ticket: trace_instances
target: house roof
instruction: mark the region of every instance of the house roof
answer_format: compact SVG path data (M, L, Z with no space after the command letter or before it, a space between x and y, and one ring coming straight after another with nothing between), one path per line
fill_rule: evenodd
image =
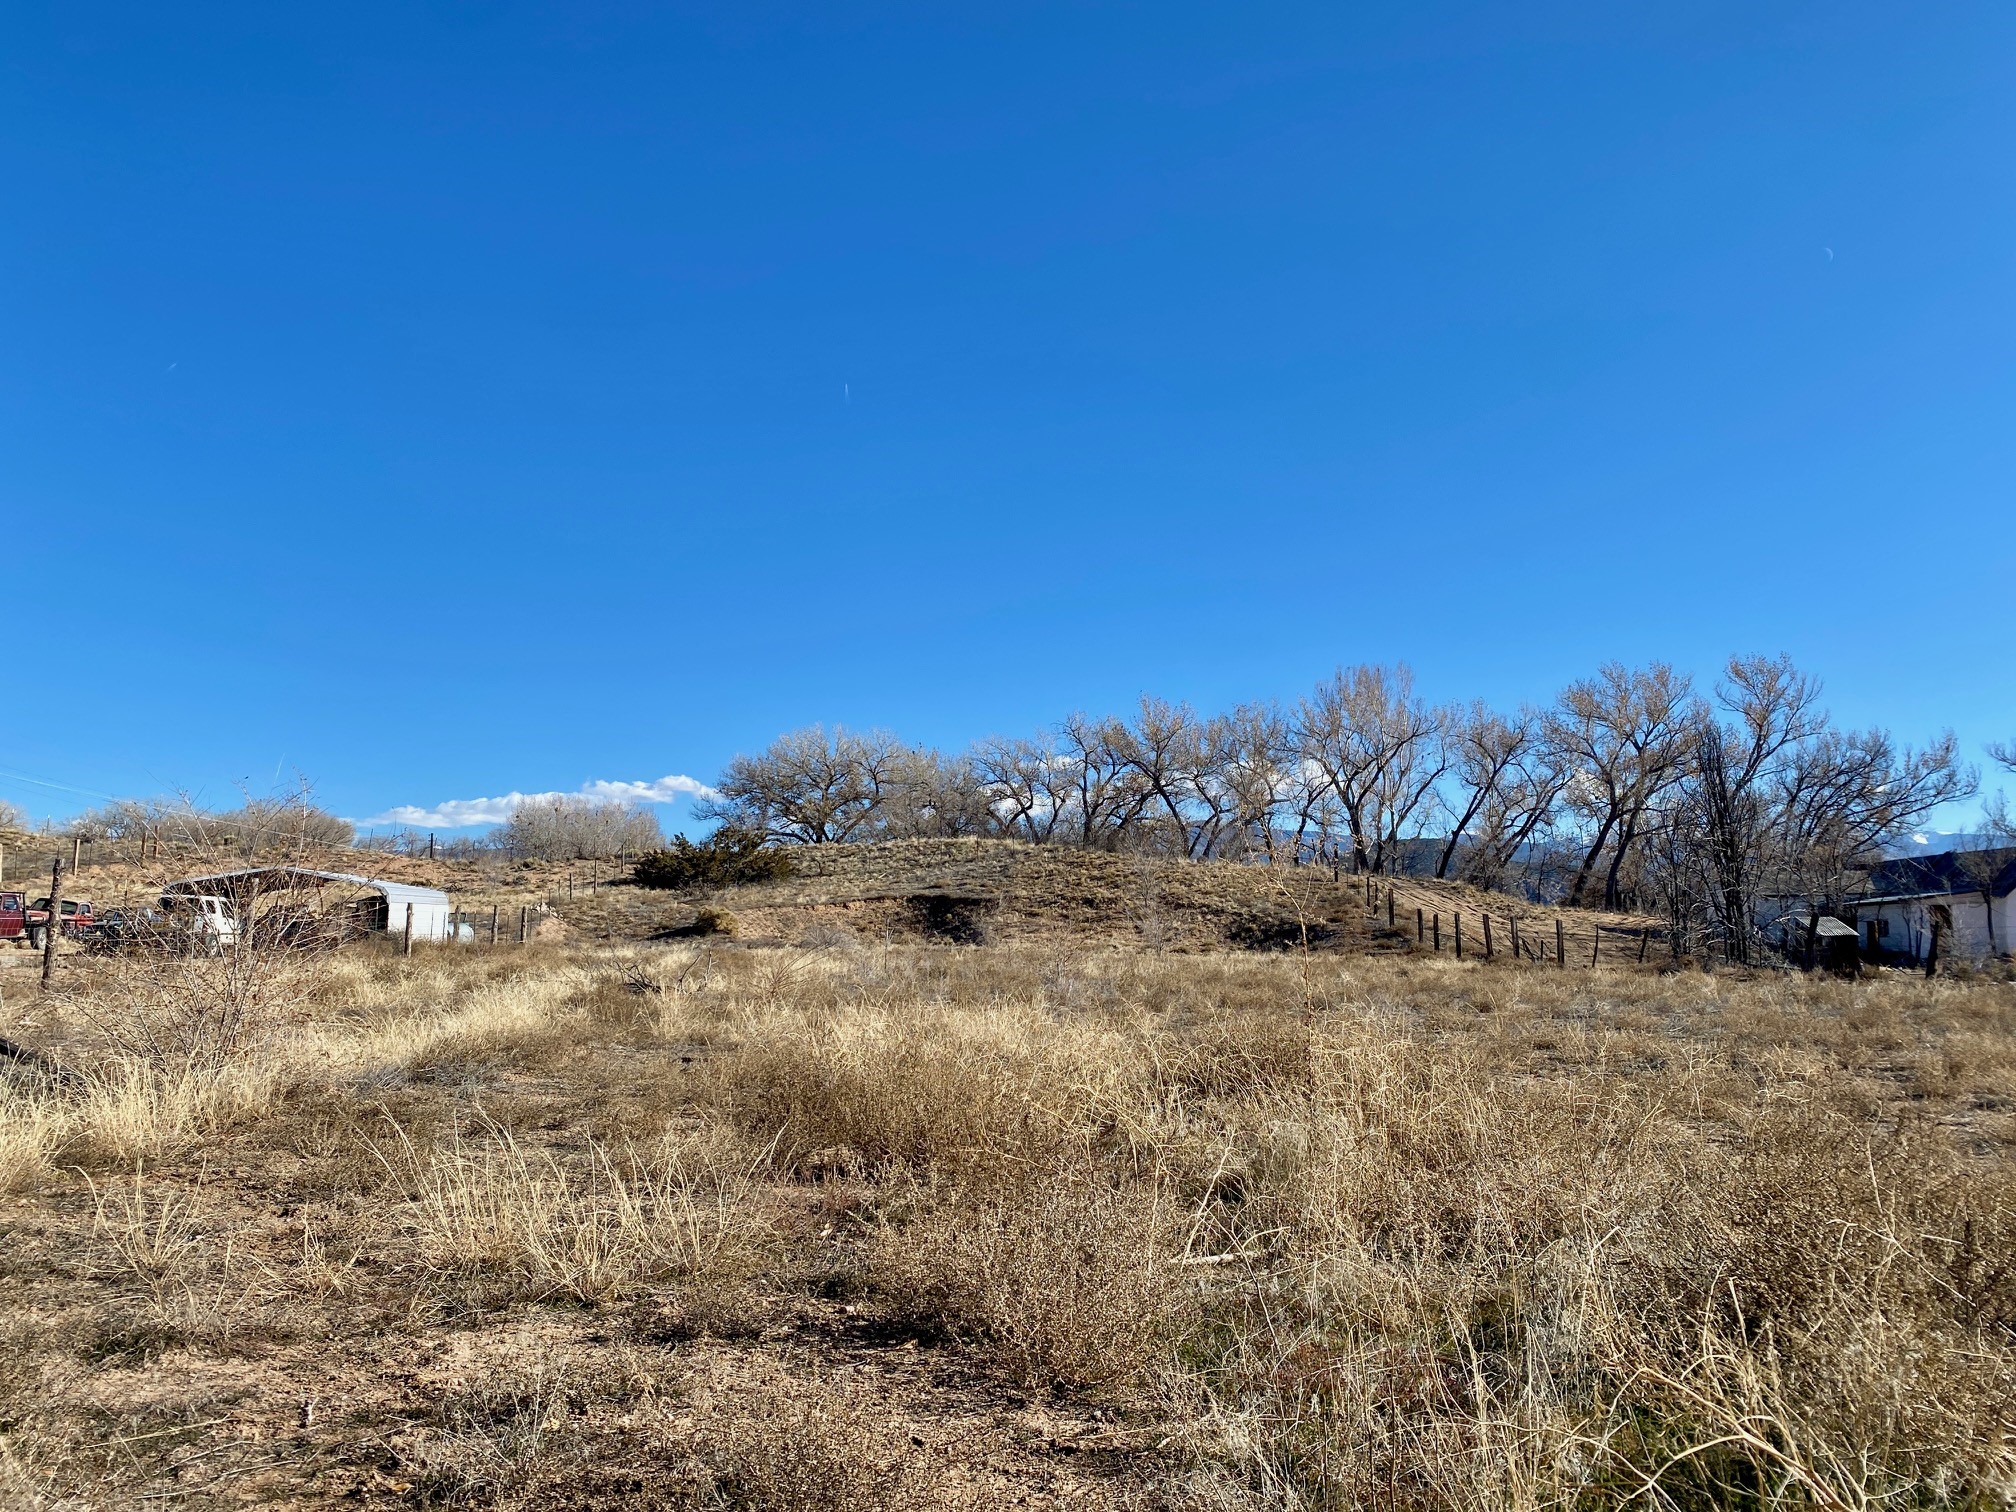
M168 884L163 892L191 894L217 889L235 892L237 885L258 878L286 879L280 884L339 882L379 892L394 909L408 902L418 905L445 906L449 901L448 894L437 889L352 874L321 871L289 866L277 866L236 870L186 878Z
M1990 849L1964 850L1886 861L1869 872L1869 895L1861 901L1979 893L1985 877L1991 897L2004 897L2016 889L2016 846Z

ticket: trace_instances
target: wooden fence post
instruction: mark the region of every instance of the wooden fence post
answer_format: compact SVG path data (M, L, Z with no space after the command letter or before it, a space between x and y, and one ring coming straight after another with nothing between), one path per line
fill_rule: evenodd
M1565 968L1565 931L1562 920L1557 917L1555 921L1556 960L1557 968Z
M528 938L529 906L521 905L518 929L518 945L526 945Z
M81 835L73 835L73 851L70 868L73 874L81 869L81 849L82 839Z
M489 944L494 946L498 943L499 931L500 905L493 903L489 933Z
M52 863L48 918L44 932L41 983L45 989L53 980L57 947L61 932L61 917L63 864L59 856Z
M1640 930L1640 948L1637 961L1641 964L1645 961L1649 942L1650 929L1646 928Z
M1600 953L1600 944L1602 927L1599 923L1594 929L1594 943L1592 947L1592 968L1598 965Z
M1935 920L1931 923L1930 939L1925 968L1925 975L1929 979L1935 975L1940 941L1941 925Z
M1425 918L1424 911L1417 906L1416 911L1417 944L1425 943Z
M1510 943L1511 955L1516 963L1520 957L1520 946L1517 917L1513 916L1509 919Z
M1489 914L1485 912L1482 916L1482 923L1484 958L1488 961L1493 958L1493 946L1491 922Z
M408 902L405 907L402 954L410 956L412 952L414 925L414 903Z
M1387 925L1389 929L1393 928L1395 923L1395 887L1390 883L1387 890L1386 911Z
M1432 916L1433 948L1439 952L1440 942L1439 911Z
M1463 953L1463 944L1461 928L1461 916L1460 911L1454 911L1453 917L1454 952L1457 959L1461 961Z

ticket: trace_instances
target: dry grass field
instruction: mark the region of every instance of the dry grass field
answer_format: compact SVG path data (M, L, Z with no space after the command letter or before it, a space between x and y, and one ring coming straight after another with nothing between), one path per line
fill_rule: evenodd
M1152 919L1128 945L1017 929L976 947L848 929L822 915L804 944L575 938L526 948L379 949L233 965L74 957L48 997L7 970L0 1033L59 1055L74 1081L16 1063L0 1077L0 1507L285 1505L402 1508L1087 1508L2008 1507L2016 1487L2016 989L2004 983L1544 969L1392 949L1243 952L1156 940Z

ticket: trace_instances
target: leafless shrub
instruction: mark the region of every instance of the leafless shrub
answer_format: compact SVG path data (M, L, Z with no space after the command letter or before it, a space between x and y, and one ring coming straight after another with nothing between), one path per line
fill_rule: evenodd
M904 1323L982 1343L999 1356L1014 1376L1032 1385L1072 1389L1135 1388L1150 1375L1179 1331L1186 1298L1172 1266L1171 1218L1152 1188L1111 1186L1094 1172L1066 1168L1031 1172L973 1197L955 1190L925 1190L915 1213L879 1231L871 1254L868 1279L892 1318Z
M80 999L81 1008L116 1054L171 1075L214 1076L270 1039L284 1023L296 1016L317 981L310 964L296 953L265 941L249 929L241 939L211 954L160 949L124 956L103 974L96 991Z
M739 1382L732 1391L702 1393L691 1442L702 1471L694 1490L698 1504L766 1512L899 1512L943 1505L914 1460L902 1425L829 1381L799 1381L779 1371L755 1387Z
M515 807L494 838L497 846L513 857L543 860L601 859L656 850L664 843L657 817L643 805L606 802L583 796L557 795L526 800Z

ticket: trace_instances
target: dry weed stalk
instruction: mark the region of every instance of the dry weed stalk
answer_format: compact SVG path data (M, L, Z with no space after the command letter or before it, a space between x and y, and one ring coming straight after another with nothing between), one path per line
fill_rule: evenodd
M471 1140L457 1124L446 1145L422 1152L396 1123L378 1157L411 1199L410 1215L425 1263L450 1278L504 1280L524 1297L568 1296L586 1304L604 1302L656 1281L718 1282L745 1278L759 1262L770 1233L752 1184L761 1157L715 1143L666 1141L649 1154L616 1154L593 1140L579 1159L565 1165L550 1151L527 1152L509 1130L485 1121Z

